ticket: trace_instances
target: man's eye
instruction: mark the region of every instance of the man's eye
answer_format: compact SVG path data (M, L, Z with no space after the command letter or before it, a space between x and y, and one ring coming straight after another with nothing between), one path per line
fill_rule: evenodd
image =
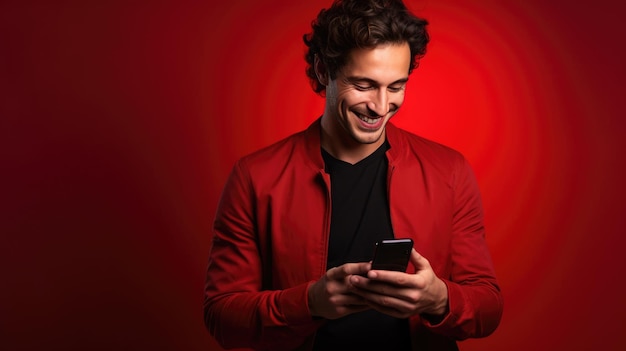
M362 91L366 91L372 89L372 86L368 86L358 85L356 84L354 85L356 89Z
M401 91L403 87L389 87L388 90L392 92L397 92Z

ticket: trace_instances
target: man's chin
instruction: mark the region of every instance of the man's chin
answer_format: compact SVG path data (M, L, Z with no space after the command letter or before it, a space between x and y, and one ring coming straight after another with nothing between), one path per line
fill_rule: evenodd
M360 144L371 145L369 144L374 144L380 141L384 133L384 128L382 128L377 130L364 132L365 131L359 131L352 134L354 140Z

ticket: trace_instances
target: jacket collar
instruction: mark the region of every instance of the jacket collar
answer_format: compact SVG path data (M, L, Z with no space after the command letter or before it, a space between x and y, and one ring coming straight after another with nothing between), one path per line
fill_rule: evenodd
M304 132L305 146L307 155L309 159L313 161L313 165L317 171L324 171L324 163L321 152L321 117L313 122Z
M388 142L390 146L389 150L387 151L387 155L390 165L394 165L396 161L400 159L403 151L406 152L407 149L403 135L401 130L390 122L388 122L386 126L386 137Z
M321 117L313 122L304 132L305 146L309 159L313 161L314 167L318 170L324 170L324 162L321 153ZM389 141L390 148L387 152L387 157L391 165L392 164L401 157L401 153L404 148L403 145L404 140L402 136L401 130L390 122L388 122L386 126L386 136L388 143Z

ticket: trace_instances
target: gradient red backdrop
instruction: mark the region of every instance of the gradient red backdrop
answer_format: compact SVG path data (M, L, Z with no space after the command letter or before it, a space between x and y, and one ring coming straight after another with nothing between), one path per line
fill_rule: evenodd
M0 44L1 230L0 350L107 350L130 349L175 350L219 350L202 324L202 291L212 220L221 188L235 159L305 127L321 114L324 101L312 92L304 75L302 36L325 1L245 0L216 3L201 1L57 1L5 1L0 4ZM490 338L461 342L461 350L626 350L625 255L625 142L624 131L625 33L617 1L600 0L576 5L569 1L511 1L411 0L409 7L430 20L431 46L409 83L405 106L394 119L395 124L464 152L476 170L484 200L489 243L505 298L505 312L499 328Z

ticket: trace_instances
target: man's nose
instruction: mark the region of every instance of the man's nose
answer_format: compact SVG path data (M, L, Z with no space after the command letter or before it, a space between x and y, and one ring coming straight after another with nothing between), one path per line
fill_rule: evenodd
M384 116L389 112L390 108L389 101L389 97L386 89L377 90L375 94L367 105L367 106L371 113L375 114L375 117Z

